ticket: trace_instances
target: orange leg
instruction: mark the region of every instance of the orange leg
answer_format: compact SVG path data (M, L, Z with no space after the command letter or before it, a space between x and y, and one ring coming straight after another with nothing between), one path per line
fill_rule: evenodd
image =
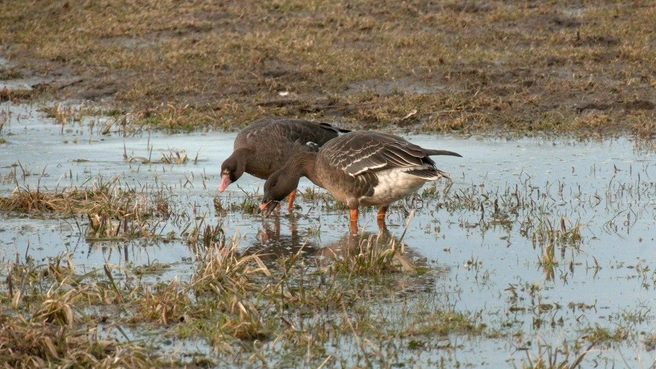
M263 219L263 228L264 228L261 232L261 243L263 244L268 240L272 238L275 239L279 239L280 237L280 219L277 215L274 219L274 226L273 231L270 230L267 222Z
M288 211L291 212L293 208L293 204L295 199L296 193L296 189L294 189L290 194L288 198Z
M385 220L386 211L388 210L388 206L381 206L377 214L377 222L379 229L383 230L386 229Z
M358 208L354 208L356 209L350 209L350 230L351 234L357 234L358 230L357 223L359 212Z

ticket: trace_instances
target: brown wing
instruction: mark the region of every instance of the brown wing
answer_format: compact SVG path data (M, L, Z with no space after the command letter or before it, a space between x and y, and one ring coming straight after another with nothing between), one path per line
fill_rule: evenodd
M398 136L377 132L352 132L328 143L321 150L331 166L338 168L353 177L372 171L379 171L396 168L412 168L426 164L434 165L434 161L427 156L432 155L459 155L449 151L424 149Z
M317 123L305 120L280 117L266 117L254 121L239 133L235 141L235 148L245 147L252 148L259 148L277 144L281 142L296 143L301 145L305 145L311 143L321 146L330 140L337 137L340 133L346 131L326 123Z

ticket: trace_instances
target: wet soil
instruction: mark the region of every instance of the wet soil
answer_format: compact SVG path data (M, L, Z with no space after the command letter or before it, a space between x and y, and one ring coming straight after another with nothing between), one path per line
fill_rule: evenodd
M119 7L52 6L42 10L36 1L21 11L5 5L6 20L16 26L7 30L0 59L0 98L24 102L44 98L108 101L124 113L146 118L157 112L172 111L181 127L207 128L219 121L222 126L242 126L260 115L281 115L317 118L375 129L393 124L411 130L458 132L509 131L523 133L536 131L575 132L580 135L632 132L648 138L653 136L656 111L653 39L640 24L655 12L653 4L641 2L621 3L603 1L592 4L522 2L446 2L415 1L401 4L386 1L376 6L366 3L310 5L280 2L260 3L186 4L180 7L125 4L135 14L122 14ZM55 37L36 47L27 47L30 28L21 26L25 22L40 22L48 28L53 17L66 22L57 30L90 46L61 44ZM125 18L121 24L100 30L94 20L109 22ZM207 115L199 119L184 108Z

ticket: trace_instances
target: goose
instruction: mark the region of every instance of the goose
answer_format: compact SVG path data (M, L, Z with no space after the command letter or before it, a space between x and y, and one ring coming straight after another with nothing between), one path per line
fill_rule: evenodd
M264 195L260 208L266 218L279 202L297 188L300 177L304 176L317 185L327 190L339 201L346 203L350 211L350 233L357 233L357 222L360 206L378 206L377 223L380 228L385 228L385 217L389 204L415 192L427 182L436 180L443 177L450 179L447 173L436 168L435 163L429 156L444 155L462 157L458 153L444 150L426 149L412 143L399 136L378 132L356 131L341 135L322 146L317 152L307 151L295 154L277 171L269 176L264 185Z
M321 146L341 133L350 131L335 127L327 123L316 123L305 120L282 117L265 117L254 121L239 132L235 139L232 154L221 164L221 181L218 187L218 192L223 193L229 185L237 181L245 172L261 179L267 179L270 175L278 170L295 154L316 151ZM288 209L292 210L295 194L293 190L289 199Z

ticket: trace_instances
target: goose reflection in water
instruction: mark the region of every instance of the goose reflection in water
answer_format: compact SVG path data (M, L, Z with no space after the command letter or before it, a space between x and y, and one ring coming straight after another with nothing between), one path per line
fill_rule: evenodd
M271 223L268 219L263 219L262 224L262 228L257 236L257 240L246 247L242 253L246 255L256 254L264 261L270 260L273 261L279 258L292 256L300 253L303 257L312 255L317 252L317 247L308 236L299 233L296 217L289 217L288 233L281 232L280 221L280 217L275 217Z
M364 232L357 234L347 233L335 241L320 245L301 228L300 232L295 218L291 218L287 232L281 231L279 218L275 217L272 223L264 221L262 231L255 242L248 246L241 254L246 255L256 254L264 263L271 263L283 258L297 257L305 262L307 266L321 272L329 273L339 267L350 273L364 276L382 272L387 276L394 276L389 282L393 285L386 285L394 294L434 290L436 278L444 273L445 269L429 262L427 258L418 253L385 228L376 233Z

